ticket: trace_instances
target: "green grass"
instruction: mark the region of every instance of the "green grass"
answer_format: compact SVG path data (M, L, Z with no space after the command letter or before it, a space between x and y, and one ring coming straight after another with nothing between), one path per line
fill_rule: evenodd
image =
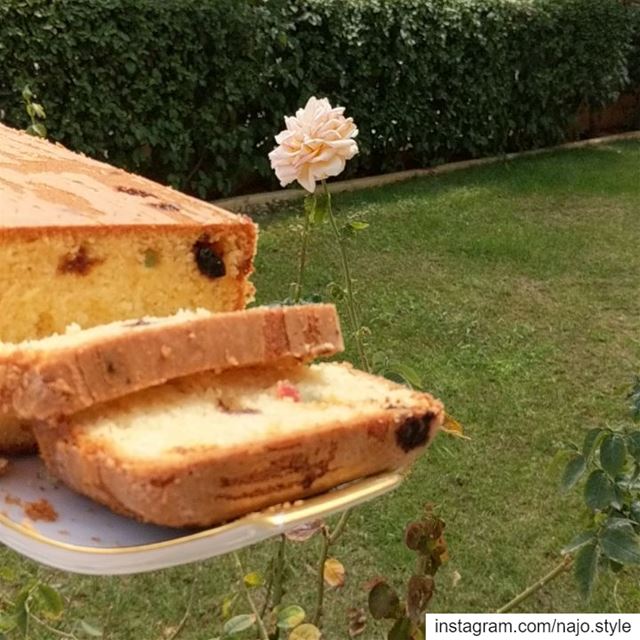
M357 510L335 554L347 566L346 588L327 594L326 639L346 638L345 610L365 603L364 582L383 574L399 585L409 575L412 559L401 543L404 525L420 513L423 502L436 502L446 521L451 560L439 575L433 607L439 611L492 611L554 566L560 549L580 528L583 518L578 491L565 496L557 491L559 470L552 462L559 445L580 436L589 427L619 420L626 416L625 395L640 364L640 143L627 143L563 152L336 197L337 214L368 221L371 227L358 235L350 250L364 322L372 329L371 347L419 370L427 388L444 400L449 411L465 425L469 443L441 436L399 491ZM94 578L76 577L39 568L4 549L2 564L25 575L37 572L61 587L69 602L64 629L81 617L104 627L108 638L146 640L166 638L182 617L193 578L197 577L193 606L179 639L204 640L218 635L217 603L231 588L233 566L228 558L136 577ZM296 208L258 216L262 231L256 278L260 303L283 299L294 276L299 228ZM629 571L617 580L606 576L589 603L581 601L570 577L562 577L536 594L521 610L533 612L637 611L640 605L640 575ZM317 540L291 550L292 569L286 601L312 605L314 586L311 564L316 562ZM321 290L340 273L328 228L314 234L306 290ZM246 569L262 569L274 543L242 552ZM380 638L379 627L370 624L362 638ZM457 587L452 586L453 571L462 575Z

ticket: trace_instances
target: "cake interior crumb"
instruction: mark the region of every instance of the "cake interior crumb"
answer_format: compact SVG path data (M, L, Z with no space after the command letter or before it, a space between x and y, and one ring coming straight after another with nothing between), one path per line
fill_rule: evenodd
M21 506L26 517L33 521L38 521L55 522L58 518L58 514L51 504L45 498L29 502L10 494L6 494L4 499L6 504Z
M58 513L46 499L38 499L40 500L25 503L23 508L26 515L30 518L35 521L39 520L49 522L55 522L58 518Z

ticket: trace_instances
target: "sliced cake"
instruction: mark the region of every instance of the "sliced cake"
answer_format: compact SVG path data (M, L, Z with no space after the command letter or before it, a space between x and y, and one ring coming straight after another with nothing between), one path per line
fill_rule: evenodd
M106 164L92 160L61 147L0 125L0 330L0 341L17 342L63 332L73 322L85 328L127 318L170 315L183 308L204 308L215 312L243 309L254 293L249 280L256 248L257 227L249 218L231 213Z
M425 448L443 421L443 405L429 395L355 370L348 364L327 363L280 368L232 370L221 374L205 373L175 380L47 424L41 422L34 427L41 452L50 471L73 488L118 512L149 522L176 527L207 526L273 505L317 494L348 481L408 465Z
M72 325L65 334L16 344L0 343L0 451L11 452L33 443L28 421L69 414L96 404L182 376L208 370L221 371L232 368L300 362L340 352L343 346L338 317L334 305L315 304L290 307L265 307L242 311L215 314L202 310L195 312L182 311L168 318L146 318L117 322L84 330Z
M72 325L65 334L16 344L0 343L0 413L13 414L23 419L41 419L70 414L93 405L162 383L170 379L208 370L217 372L240 367L290 364L332 355L344 349L337 312L333 305L325 303L285 307L261 307L248 310L215 314L202 310L194 312L184 311L166 318L147 317L135 320L121 321L84 330Z

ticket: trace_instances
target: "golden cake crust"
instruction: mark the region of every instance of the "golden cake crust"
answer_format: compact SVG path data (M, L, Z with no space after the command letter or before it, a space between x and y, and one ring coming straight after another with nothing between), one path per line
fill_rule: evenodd
M251 227L255 236L255 225L248 217L235 214L109 165L70 151L59 144L54 144L0 124L0 189L2 208L0 218L0 236L15 234L27 236L46 230L53 233L70 228L89 227L93 229L104 227L124 231L138 228L159 227L211 227L237 225Z

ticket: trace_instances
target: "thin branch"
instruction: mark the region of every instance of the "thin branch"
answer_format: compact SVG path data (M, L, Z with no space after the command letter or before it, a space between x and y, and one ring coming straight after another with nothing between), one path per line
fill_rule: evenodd
M266 614L269 607L273 585L274 579L275 568L274 564L275 560L275 556L269 561L268 568L268 577L267 582L265 588L265 595L262 607L260 613L260 615L263 619Z
M200 155L195 165L189 173L185 179L184 184L188 187L189 183L194 176L201 167L207 152L205 148Z
M190 614L192 608L193 600L197 579L194 577L191 584L190 594L184 614L178 625L174 630L168 637L167 640L174 640L179 634L183 629Z
M74 634L65 632L57 629L51 626L43 620L38 617L33 613L29 612L29 617L33 619L37 623L51 633L61 638L65 638L71 640L77 640L77 638Z
M277 606L281 603L284 592L284 588L283 584L284 580L286 543L287 541L286 537L283 533L280 538L276 556L274 560L275 564L274 571L273 607Z
M323 532L321 551L317 571L317 585L316 608L312 620L314 625L318 626L321 620L323 609L325 587L324 576L324 568L328 555L330 543L330 535L327 529L323 527L322 534Z
M352 512L352 509L348 509L342 513L338 522L333 530L329 536L329 541L330 545L334 545L344 532L346 528L347 523Z
M252 598L249 590L244 581L245 573L238 554L234 551L233 556L239 576L239 580L245 596L254 615L255 616L258 629L261 640L269 640L269 635L255 603Z
M305 220L302 234L302 238L299 261L297 279L293 299L294 304L298 304L301 300L303 288L303 281L306 264L306 260L309 236L310 234L311 216L305 207Z
M345 282L347 309L361 365L367 372L371 372L371 370L362 339L362 334L360 321L354 295L352 278L346 249L342 235L338 227L337 222L333 213L331 197L326 181L323 181L324 192L327 199L327 209L329 221L336 239L341 260L344 282Z
M505 613L510 611L546 585L560 575L569 571L573 563L573 558L568 554L559 565L535 583L526 589L501 608L496 611L496 613Z

